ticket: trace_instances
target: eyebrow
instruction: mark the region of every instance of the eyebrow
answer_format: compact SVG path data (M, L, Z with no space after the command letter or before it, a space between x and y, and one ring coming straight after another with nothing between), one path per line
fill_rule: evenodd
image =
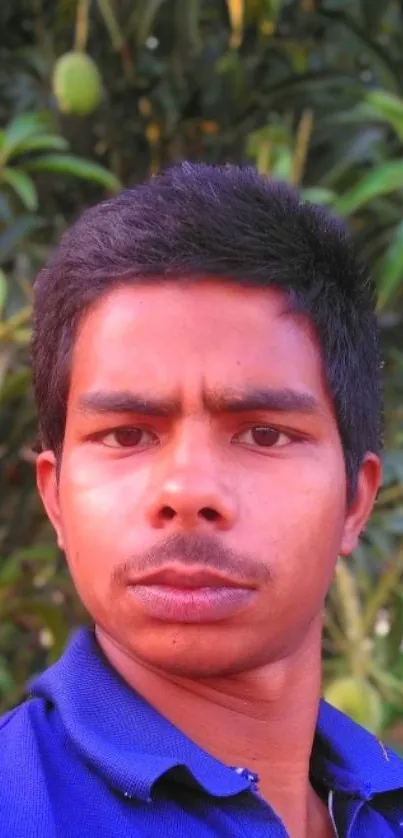
M313 414L321 411L320 401L310 393L287 388L281 389L269 389L253 388L244 391L226 390L219 392L211 391L204 393L203 403L205 408L213 415L259 411L260 410L273 413L284 413ZM77 408L79 412L102 415L112 414L141 415L165 418L177 418L184 414L180 399L176 398L159 398L127 391L103 391L99 390L82 394L79 398Z

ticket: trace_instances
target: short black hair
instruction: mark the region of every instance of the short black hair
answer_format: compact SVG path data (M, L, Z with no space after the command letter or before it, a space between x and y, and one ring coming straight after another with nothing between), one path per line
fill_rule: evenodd
M354 498L359 467L367 450L378 454L381 448L382 406L378 328L374 308L374 289L366 267L361 263L344 226L328 212L303 200L298 192L287 185L262 176L249 166L214 166L184 162L87 210L67 232L34 283L33 335L31 353L34 389L38 413L38 451L50 447L59 458L62 453L70 375L70 360L79 321L91 305L115 285L143 280L173 280L186 276L190 281L210 275L244 285L279 288L286 292L292 305L309 316L322 348L324 367L344 450L349 498Z

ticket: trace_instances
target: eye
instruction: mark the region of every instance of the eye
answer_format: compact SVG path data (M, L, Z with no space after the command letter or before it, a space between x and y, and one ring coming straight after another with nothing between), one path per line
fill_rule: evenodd
M124 448L147 447L151 445L155 445L158 440L155 434L150 431L137 427L120 427L103 434L101 438L102 443L108 447L118 449Z
M287 446L292 440L290 435L269 426L261 425L257 425L243 431L236 435L236 441L249 446L257 446L263 448L277 448Z

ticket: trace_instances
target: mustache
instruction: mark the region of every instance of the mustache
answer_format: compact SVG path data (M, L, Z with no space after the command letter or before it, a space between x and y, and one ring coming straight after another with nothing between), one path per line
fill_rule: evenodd
M115 569L112 576L113 583L120 585L128 582L130 576L156 571L162 568L171 560L179 560L184 565L199 565L223 573L240 581L261 584L270 581L272 577L269 567L248 554L242 554L223 544L219 539L210 535L177 533L170 536L146 550L138 554L133 554L124 562Z

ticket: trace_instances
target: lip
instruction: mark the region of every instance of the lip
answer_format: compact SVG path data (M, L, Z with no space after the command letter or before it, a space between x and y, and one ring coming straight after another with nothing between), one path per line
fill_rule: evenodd
M145 576L140 577L130 582L130 584L151 585L162 585L177 589L215 588L251 588L251 586L222 575L218 572L203 568L193 567L184 568L183 566L178 566L172 565L154 572Z
M150 617L163 622L178 623L212 623L230 618L248 605L255 592L249 588L220 587L184 588L172 588L162 585L135 585L129 587L129 591L143 611Z
M211 623L227 619L247 607L255 593L255 589L208 570L197 568L166 568L130 583L128 587L129 593L147 616L163 622L180 623Z

